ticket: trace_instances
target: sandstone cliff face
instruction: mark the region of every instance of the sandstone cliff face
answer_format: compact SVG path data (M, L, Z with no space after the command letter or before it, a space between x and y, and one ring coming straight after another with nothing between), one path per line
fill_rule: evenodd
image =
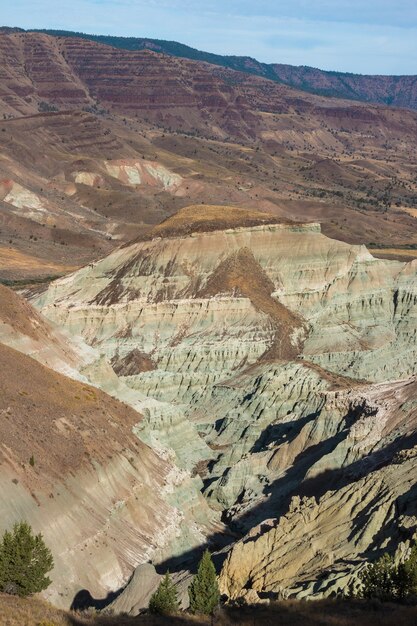
M107 258L54 283L32 301L48 317L73 335L78 335L113 362L124 385L143 396L140 438L173 457L184 470L198 472L203 480L202 489L207 501L239 533L257 528L231 549L221 575L223 592L236 598L250 588L262 593L286 593L300 597L313 593L324 594L349 583L352 567L386 547L392 549L413 535L415 523L413 505L416 386L416 264L376 260L365 248L327 239L316 224L260 224L204 233L190 225L185 236L174 232L182 223L180 214L151 238L117 250ZM405 513L400 518L392 512L403 505Z

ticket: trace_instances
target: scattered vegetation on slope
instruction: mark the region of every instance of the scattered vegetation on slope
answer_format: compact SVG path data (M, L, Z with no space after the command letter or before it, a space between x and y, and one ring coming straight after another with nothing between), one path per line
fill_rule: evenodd
M191 205L180 210L153 228L144 238L165 237L175 237L187 235L198 232L207 232L242 227L248 227L266 224L285 223L292 223L291 220L284 220L267 213L235 207L220 205L206 205Z

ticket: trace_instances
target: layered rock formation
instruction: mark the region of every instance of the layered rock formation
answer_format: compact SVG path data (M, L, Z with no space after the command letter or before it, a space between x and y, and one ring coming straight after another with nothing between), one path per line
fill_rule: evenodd
M310 441L303 454L290 460L287 453L283 464L282 449L277 451L271 462L281 462L282 466L291 464L277 484L271 486L275 502L269 510L282 516L263 520L232 548L223 567L220 580L222 591L232 598L246 596L248 588L265 597L310 597L345 592L367 560L373 560L387 549L402 557L417 533L415 497L417 446L416 424L417 412L416 378L409 381L360 387L355 390L326 392L324 406L309 433ZM290 490L289 482L298 479L297 473L303 477L295 492L284 506L277 496ZM287 447L288 451L297 446L304 437L301 432ZM316 440L313 434L321 425L321 431ZM341 422L338 416L345 414Z
M223 591L235 599L252 589L258 593L298 596L325 594L346 586L356 566L385 548L394 550L412 538L416 525L413 501L416 401L416 264L377 260L365 248L327 239L314 224L268 223L268 215L253 223L253 214L228 209L226 225L223 207L191 207L156 228L152 236L117 250L108 257L52 284L32 301L45 315L73 335L79 335L108 359L127 388L144 394L143 418L137 433L155 448L175 456L177 465L203 477L203 492L212 509L220 512L235 532L251 533L231 548L220 577ZM224 230L213 230L217 217Z
M195 202L236 206L266 211L278 217L298 221L321 221L325 233L351 243L367 242L386 256L410 258L416 256L415 208L417 192L414 170L417 118L415 112L307 94L270 80L224 67L148 51L128 51L73 37L54 38L40 33L0 32L0 116L0 279L11 280L59 275L107 254L120 242L130 241L176 211Z
M143 38L104 36L46 29L39 32L58 37L75 37L127 50L150 50L172 56L207 62L216 65L267 78L302 90L329 96L412 108L417 109L417 78L413 75L394 76L376 75L362 75L333 71L326 71L306 66L296 66L278 63L270 64L262 63L251 57L227 56L201 51L177 42ZM5 29L3 33L24 32L24 29Z
M0 286L0 359L2 370L0 385L0 491L2 506L0 533L21 519L28 520L36 532L41 531L54 556L55 565L47 595L55 604L68 607L79 591L86 588L95 599L103 598L126 583L135 567L151 559L159 562L200 544L205 536L220 526L200 495L201 479L179 469L166 454L160 454L141 441L139 433L143 416L125 403L140 408L143 396L126 388L94 349L60 331L44 319L29 305L8 289ZM93 386L97 370L105 381L101 385L126 402L121 402Z

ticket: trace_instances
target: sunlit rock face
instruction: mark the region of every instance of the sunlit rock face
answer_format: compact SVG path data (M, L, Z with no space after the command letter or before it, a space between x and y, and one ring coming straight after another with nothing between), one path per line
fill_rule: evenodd
M411 544L416 539L417 525L416 492L417 464L417 384L415 380L404 382L386 383L358 390L333 394L327 399L333 420L344 401L349 401L351 413L348 420L335 425L335 434L321 440L322 455L310 464L295 495L290 498L284 513L277 519L269 508L270 516L252 527L248 533L231 548L221 571L220 584L222 592L233 598L244 597L250 588L269 597L317 597L343 592L353 583L366 561L375 559L388 549L399 559L405 556ZM297 460L286 474L293 474L298 465L301 471L305 470ZM352 411L352 400L361 411Z
M159 231L159 235L117 250L108 257L54 283L32 300L44 315L73 335L79 336L113 365L115 380L136 397L144 417L137 430L141 439L163 454L168 454L182 470L201 475L204 500L237 531L245 533L268 519L274 519L267 531L253 531L258 539L249 565L240 567L254 538L240 540L230 551L221 575L223 592L237 598L247 590L295 595L325 594L349 582L353 565L386 544L373 538L384 515L407 493L404 464L392 461L414 447L417 358L417 265L374 259L364 246L352 246L323 236L317 224L260 224L200 232ZM406 498L403 522L393 513L388 521L395 538L393 548L413 534L414 515ZM392 490L372 507L368 500L388 473ZM349 530L354 522L356 506L366 508L367 521L357 525L360 541ZM108 389L109 381L99 368L84 368L83 373ZM409 484L415 475L412 452L406 459ZM313 555L306 553L304 533L314 538ZM292 545L282 542L290 524ZM335 514L340 498L347 499L342 512ZM288 573L283 577L270 573L283 569ZM326 570L326 583L315 583ZM408 530L402 535L399 526L404 522ZM284 556L295 563L287 569Z

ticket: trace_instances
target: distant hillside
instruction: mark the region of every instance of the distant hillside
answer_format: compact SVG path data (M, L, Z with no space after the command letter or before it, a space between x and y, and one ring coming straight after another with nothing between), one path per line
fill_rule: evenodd
M33 31L45 33L54 36L66 36L77 37L128 50L139 50L148 49L170 55L209 63L256 75L312 93L326 96L378 103L394 106L417 109L417 76L399 76L363 75L333 71L326 71L306 66L296 66L281 64L266 64L248 56L225 56L201 51L177 42L146 38L106 36L88 34L70 31L45 29Z

